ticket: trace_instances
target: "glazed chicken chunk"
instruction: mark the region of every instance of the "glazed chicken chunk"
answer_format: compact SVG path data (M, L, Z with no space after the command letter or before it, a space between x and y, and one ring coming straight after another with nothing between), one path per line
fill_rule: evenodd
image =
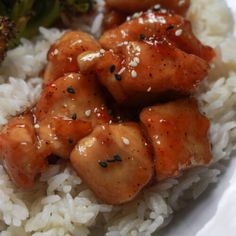
M123 12L130 13L132 13L140 11L144 11L155 5L155 9L158 10L159 8L158 4L162 7L172 10L179 14L184 14L187 10L188 9L190 4L190 0L106 0L106 4L107 4L109 8Z
M157 181L160 181L170 177L175 177L180 175L182 171L194 166L205 165L209 164L212 158L208 138L209 121L199 112L197 104L193 99L184 99L165 104L148 107L144 109L140 115L140 118L144 126L151 141L154 150L156 177Z
M200 57L206 61L210 61L215 55L213 49L207 46L205 46L196 38L192 32L191 23L184 18L178 15L170 13L148 12L142 14L138 17L132 19L113 29L106 31L101 37L99 41L104 49L108 49L119 50L119 46L127 44L127 42L134 41L147 40L153 43L153 39L154 39L160 42L167 40L169 45L170 44L189 54L193 54Z
M76 73L71 73L57 80L52 84L45 87L42 95L34 110L34 114L22 115L11 120L0 133L0 142L1 158L7 171L15 183L22 188L28 188L32 187L36 177L46 169L48 163L47 160L50 155L56 155L63 158L69 158L71 152L78 141L82 138L91 133L94 126L109 122L110 118L104 105L104 100L99 86L92 76L86 77Z
M47 161L46 157L50 154L50 151L41 147L41 146L36 135L33 123L34 118L32 114L27 114L11 119L7 125L2 129L0 136L0 156L4 166L11 178L19 187L28 188L32 187L34 182L35 177L45 170L47 166Z
M54 83L49 85L45 88L41 97L35 108L35 115L38 123L38 127L37 131L41 140L43 140L43 144L50 147L53 154L63 158L68 158L74 146L78 141L80 139L90 133L93 127L99 124L107 123L110 121L110 117L105 106L105 102L99 86L92 75L87 77L77 73L70 73L63 77L58 79Z
M145 185L149 182L153 175L153 165L149 151L149 149L144 138L141 130L137 124L133 123L122 123L124 124L104 125L96 127L90 135L78 142L78 143L72 153L70 159L73 166L78 174L90 188L94 192L97 197L109 204L119 204L124 203L133 199Z
M70 31L65 33L62 37L53 44L48 52L48 60L49 62L45 70L44 75L44 83L49 84L61 77L70 72L78 72L77 57L80 54L88 50L97 50L101 47L92 36L86 33L78 31Z
M102 50L95 52L88 52L81 54L78 58L79 68L84 73L94 72L98 77L100 81L109 91L118 103L129 105L143 105L163 98L166 94L174 96L191 94L199 83L207 77L209 67L208 63L215 55L212 48L202 45L200 41L193 35L190 23L182 17L171 13L147 12L138 17L128 21L115 29L106 31L100 39L100 43L106 51Z
M107 51L103 53L92 53L82 54L79 61L80 70L84 73L89 73L92 71L97 75L100 81L109 91L118 103L131 106L144 105L150 102L156 101L159 99L163 99L163 95L175 94L189 94L193 92L198 83L207 77L208 70L208 65L206 61L194 55L188 54L172 46L170 46L165 42L157 42L135 41L119 47L120 52L115 53L111 51Z

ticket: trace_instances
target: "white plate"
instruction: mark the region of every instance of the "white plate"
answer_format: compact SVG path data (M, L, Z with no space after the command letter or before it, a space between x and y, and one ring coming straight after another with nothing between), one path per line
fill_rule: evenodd
M236 236L236 160L234 157L227 165L225 173L221 176L220 181L216 184L210 187L199 199L185 209L175 215L173 220L168 227L161 232L160 236ZM228 4L232 10L234 17L236 23L236 21L236 0L227 0ZM236 24L235 25L235 35L236 33Z

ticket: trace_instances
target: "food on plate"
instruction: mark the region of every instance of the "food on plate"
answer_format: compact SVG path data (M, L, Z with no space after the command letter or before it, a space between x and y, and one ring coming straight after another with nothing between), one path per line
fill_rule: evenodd
M153 175L153 164L150 149L140 127L134 123L120 123L122 124L117 124L97 126L91 134L78 142L71 154L70 158L72 165L81 178L85 181L97 197L110 204L120 204L132 200L140 191L143 187L149 183Z
M225 19L221 18L222 24L217 21L217 28L211 29L212 19L209 15L212 9L221 16L221 11L225 10L223 1L217 0L210 4L201 0L187 1L166 1L162 0L128 1L97 0L93 10L76 18L78 12L85 12L91 8L92 2L85 0L77 1L50 1L45 9L46 24L55 22L54 26L61 27L61 23L70 24L71 28L65 30L39 28L41 35L31 40L21 39L21 45L8 52L0 68L0 100L0 159L0 223L1 233L27 235L87 235L98 228L108 235L126 236L131 235L150 235L169 222L173 210L178 209L186 200L198 197L209 184L216 181L221 169L218 165L218 161L229 156L232 151L235 129L234 115L235 108L234 95L235 73L230 69L235 60L228 56L228 42L233 48L234 40L224 41L225 33ZM34 16L44 15L43 10L25 18L27 11L43 5L47 2L25 1L4 1L0 6L14 6L13 12L19 14L15 19L25 19L27 23L15 38L16 42L24 30L26 36L34 35L39 26L29 28ZM0 46L5 50L9 41L0 36ZM49 8L54 4L60 8Z
M124 203L133 199L150 180L153 175L153 166L155 161L155 175L157 181L178 176L182 170L198 165L207 165L211 159L211 154L209 149L208 134L209 125L207 119L200 114L195 103L187 100L146 108L141 114L141 120L147 130L146 137L142 135L141 126L137 123L124 123L121 118L118 122L109 113L108 108L110 95L106 94L102 85L108 90L117 103L124 105L146 106L164 99L173 99L178 96L191 94L197 86L207 75L209 67L208 61L215 55L212 48L202 45L192 34L190 24L181 17L173 14L162 14L149 11L115 29L104 33L99 41L101 45L90 35L82 32L72 31L67 32L55 43L51 47L48 53L48 64L45 70L44 77L45 86L38 102L32 110L34 119L31 125L34 136L34 147L40 147L41 152L48 155L41 155L40 159L45 161L50 154L61 158L70 160L78 174L98 197L107 203L114 204ZM116 154L122 157L122 162L103 171L99 168L106 168L108 159ZM26 161L22 156L26 153L18 153L18 161L23 165L30 165L37 157L32 157L32 149ZM184 32L182 36L172 32L173 28L167 30L162 21L175 28ZM14 176L14 181L21 187L29 187L21 179ZM5 151L4 159L7 163L13 160L13 155ZM28 185L31 186L36 175L41 173L39 167ZM22 176L28 176L28 169L22 169ZM191 122L191 128L187 127L185 122ZM6 170L13 176L11 167ZM113 174L115 183L109 181ZM110 40L106 35L114 39L109 46ZM121 105L119 117L123 116ZM186 38L193 39L185 44ZM7 141L2 141L3 149ZM179 131L172 134L171 129ZM147 35L141 38L142 32ZM147 145L149 139L152 145ZM2 133L3 138L8 134ZM9 138L10 148L12 142ZM150 154L154 155L153 161ZM126 33L122 36L124 29ZM200 125L201 129L196 128Z
M154 152L156 175L157 182L173 176L179 176L182 172L190 167L209 164L212 158L211 154L210 145L208 140L209 120L199 112L197 104L193 99L184 99L164 104L156 105L145 108L140 115L140 119L147 131L148 137L150 138Z

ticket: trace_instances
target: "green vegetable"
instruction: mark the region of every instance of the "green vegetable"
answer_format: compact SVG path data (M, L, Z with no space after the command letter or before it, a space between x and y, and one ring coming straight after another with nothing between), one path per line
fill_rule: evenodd
M63 12L68 16L75 15L78 13L82 13L87 12L91 9L92 9L93 4L92 0L60 0L61 7L63 8Z
M9 17L13 21L15 22L18 32L18 38L23 37L30 37L34 36L37 32L39 26L49 27L59 19L62 13L71 17L76 15L79 13L85 13L92 9L92 0L0 0L0 15Z
M16 29L14 24L6 17L0 16L0 62L2 61L4 57L8 47L9 41L15 37L15 33L16 33L15 29Z
M9 47L13 47L18 44L21 37L30 38L36 35L40 26L49 27L59 21L62 15L66 16L69 18L76 16L81 13L85 13L92 9L92 0L0 0L0 40L4 37L4 44L0 42L0 63L6 49L6 43ZM3 30L8 31L8 38L3 35ZM9 33L13 32L13 28L15 28L14 32L15 37L11 37L14 35ZM10 25L9 20L13 21ZM13 27L12 27L14 23L15 27Z

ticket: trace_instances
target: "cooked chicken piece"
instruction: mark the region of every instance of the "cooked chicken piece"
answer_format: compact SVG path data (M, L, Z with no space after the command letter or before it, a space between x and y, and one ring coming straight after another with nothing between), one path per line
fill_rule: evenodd
M138 17L130 20L120 26L105 32L100 39L100 43L104 49L120 50L116 48L125 44L130 41L136 41L145 40L152 41L155 39L161 42L167 39L168 43L171 44L185 52L189 54L193 54L200 57L206 61L210 61L215 55L214 50L207 46L202 45L200 41L194 36L192 32L191 23L187 20L180 16L169 13L148 12L144 13Z
M151 42L135 41L119 47L120 52L114 53L110 51L93 53L88 53L82 54L78 60L81 71L89 73L92 71L96 74L101 82L109 91L113 96L117 102L126 105L143 105L149 102L155 101L158 99L163 98L163 94L173 95L173 92L180 94L188 94L192 92L201 80L202 81L207 76L208 68L207 62L196 56L188 54L172 46L170 46L165 42Z
M57 156L65 159L69 158L71 152L78 141L87 135L92 132L92 126L90 122L86 121L79 120L75 120L64 117L48 117L43 120L38 122L38 134L41 140L41 145L50 149L53 154Z
M48 85L44 90L42 95L36 106L35 113L38 120L44 119L48 117L63 117L82 120L91 122L93 126L109 121L110 117L107 113L105 105L105 101L99 86L96 80L93 76L85 76L79 73L70 73L58 79L52 84Z
M125 22L127 15L121 12L110 10L108 10L105 14L103 22L103 28L106 30L117 27L118 26L124 22Z
M170 177L175 177L180 175L182 171L194 166L207 165L212 159L208 137L209 121L199 112L197 104L193 99L186 99L164 104L145 108L140 115L140 118L146 129L154 149L156 176L157 181L160 181Z
M7 125L3 129L0 134L0 156L3 161L3 164L11 178L18 186L24 188L29 188L33 186L34 180L47 166L47 157L50 153L50 149L45 149L41 147L38 141L33 124L33 117L31 114L27 114L11 119Z
M61 77L70 72L78 72L77 57L80 54L88 50L97 50L101 47L92 36L86 33L78 31L69 31L71 32L66 32L63 36L52 45L48 53L48 60L49 62L46 68L44 75L44 83L49 84Z
M73 151L70 158L72 164L78 174L90 188L97 197L109 204L121 204L132 200L151 179L153 175L153 165L147 144L141 130L137 124L133 123L122 123L124 124L106 125L96 127L90 135L80 141L79 142Z
M44 145L49 146L54 154L64 158L68 158L71 151L78 140L90 133L93 127L99 124L108 123L111 118L108 114L103 97L98 84L92 76L88 76L86 77L80 74L72 73L58 79L52 84L45 87L42 95L36 106L35 113L39 127L37 130L39 136L43 141Z
M179 14L185 14L185 13L188 9L190 4L190 0L140 0L112 0L106 0L106 4L112 9L121 11L127 13L132 13L140 11L144 11L154 6L156 10L159 10L159 6L156 4L160 4L160 6L174 11Z

